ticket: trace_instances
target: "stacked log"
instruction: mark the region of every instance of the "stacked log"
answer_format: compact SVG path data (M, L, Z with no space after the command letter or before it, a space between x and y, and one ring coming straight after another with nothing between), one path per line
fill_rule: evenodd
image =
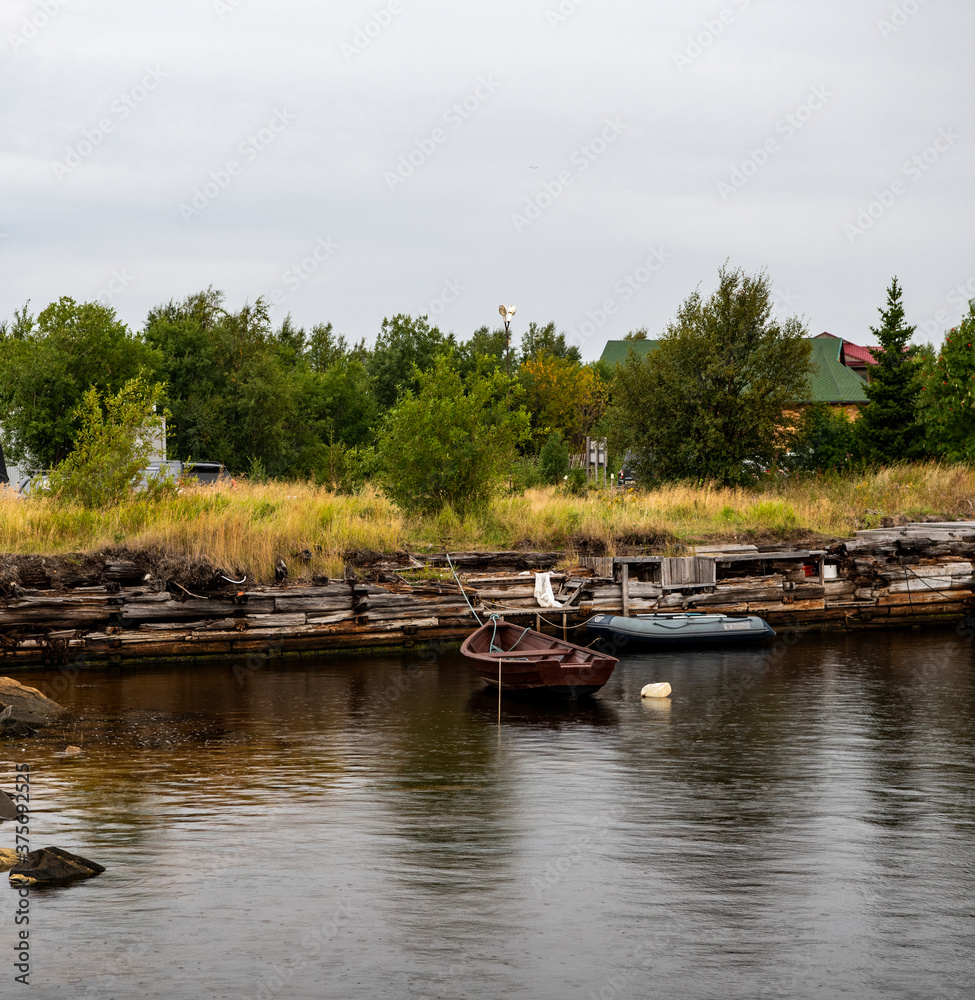
M250 653L309 652L461 639L475 626L474 617L497 613L543 629L569 629L597 612L634 614L681 610L762 616L772 624L803 629L882 627L897 623L959 620L975 605L975 527L940 529L926 549L920 533L866 534L832 545L827 552L776 552L698 553L697 559L712 557L724 567L709 587L698 581L682 589L666 589L659 580L629 579L625 564L600 559L601 576L593 567L550 575L560 608L540 608L535 598L535 574L516 568L528 563L550 567L554 553L472 553L450 558L483 571L465 575L463 594L452 580L411 582L389 568L372 570L372 582L358 580L358 571L347 571L345 579L318 580L314 586L271 586L198 592L174 581L147 580L139 562L117 558L98 565L99 585L91 585L89 572L77 574L80 585L70 590L50 571L41 590L10 583L0 601L0 656L5 668L26 664ZM41 561L34 560L19 578L40 576ZM824 559L837 568L835 577L820 572Z

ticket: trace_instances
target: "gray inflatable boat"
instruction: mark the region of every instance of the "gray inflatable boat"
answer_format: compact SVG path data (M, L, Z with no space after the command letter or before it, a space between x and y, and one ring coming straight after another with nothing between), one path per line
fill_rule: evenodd
M760 641L774 636L775 632L764 620L756 616L734 617L718 614L694 613L656 613L629 617L597 614L586 623L587 632L614 643L616 650L700 645L721 645Z

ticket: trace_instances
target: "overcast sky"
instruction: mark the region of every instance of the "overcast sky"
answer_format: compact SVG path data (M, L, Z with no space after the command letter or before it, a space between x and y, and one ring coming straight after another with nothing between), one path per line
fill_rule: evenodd
M696 286L709 293L722 263L770 273L780 315L803 314L812 334L826 330L866 344L891 276L898 274L918 340L939 339L975 295L972 53L975 13L971 0L445 0L126 0L2 0L0 51L0 319L29 299L35 312L61 295L108 301L134 330L152 306L212 286L224 290L229 308L269 295L276 324L288 313L302 326L329 320L351 339L373 340L384 316L422 313L461 338L497 321L500 302L518 306L513 331L552 320L592 359L607 341L642 326L657 335Z

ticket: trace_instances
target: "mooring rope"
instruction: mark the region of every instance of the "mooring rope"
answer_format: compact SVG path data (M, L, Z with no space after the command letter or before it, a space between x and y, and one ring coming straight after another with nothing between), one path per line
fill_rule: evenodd
M467 596L466 592L457 575L450 559L449 552L445 550L445 554L449 567L456 582L471 612L480 627L483 624L479 618L473 606Z

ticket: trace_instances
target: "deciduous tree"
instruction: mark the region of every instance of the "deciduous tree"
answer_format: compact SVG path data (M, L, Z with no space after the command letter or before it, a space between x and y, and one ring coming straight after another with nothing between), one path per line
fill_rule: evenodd
M144 475L152 452L152 436L160 428L161 416L156 411L162 399L164 387L159 383L151 384L138 377L126 382L117 393L103 395L94 387L86 391L75 415L80 424L73 450L51 470L49 478L50 494L58 499L76 502L87 508L103 508L116 505L129 497ZM154 478L146 483L145 490L156 495L175 490L175 482Z
M379 440L380 482L385 492L404 510L414 513L436 513L449 504L460 517L486 504L513 461L518 440L528 432L528 416L520 406L509 411L507 397L508 381L502 372L475 372L462 379L451 355L439 355L429 370L415 372L415 388L407 388L386 418Z
M719 272L719 287L705 300L697 290L685 301L661 338L658 349L642 357L631 350L616 372L610 418L615 447L634 452L636 472L641 479L707 478L732 483L747 479L749 461L770 465L777 450L785 446L787 405L807 396L810 348L802 322L794 317L780 324L772 315L770 280L764 272L753 276L723 267Z
M111 308L98 302L78 303L64 296L33 319L25 309L17 315L15 323L0 336L0 423L3 427L10 457L20 464L46 469L67 456L80 426L77 415L84 394L92 387L100 393L115 393L142 371L153 374L160 364L160 356L127 329Z
M596 368L588 365L584 366L565 357L557 357L543 352L525 361L518 375L525 389L525 405L531 416L533 433L537 447L553 432L560 433L574 448L580 448L585 438L605 414L608 398L608 384Z
M969 311L959 325L946 333L943 344L937 354L924 359L922 365L921 388L918 403L919 420L924 429L926 449L929 453L954 462L975 463L975 345L975 298L969 302Z

